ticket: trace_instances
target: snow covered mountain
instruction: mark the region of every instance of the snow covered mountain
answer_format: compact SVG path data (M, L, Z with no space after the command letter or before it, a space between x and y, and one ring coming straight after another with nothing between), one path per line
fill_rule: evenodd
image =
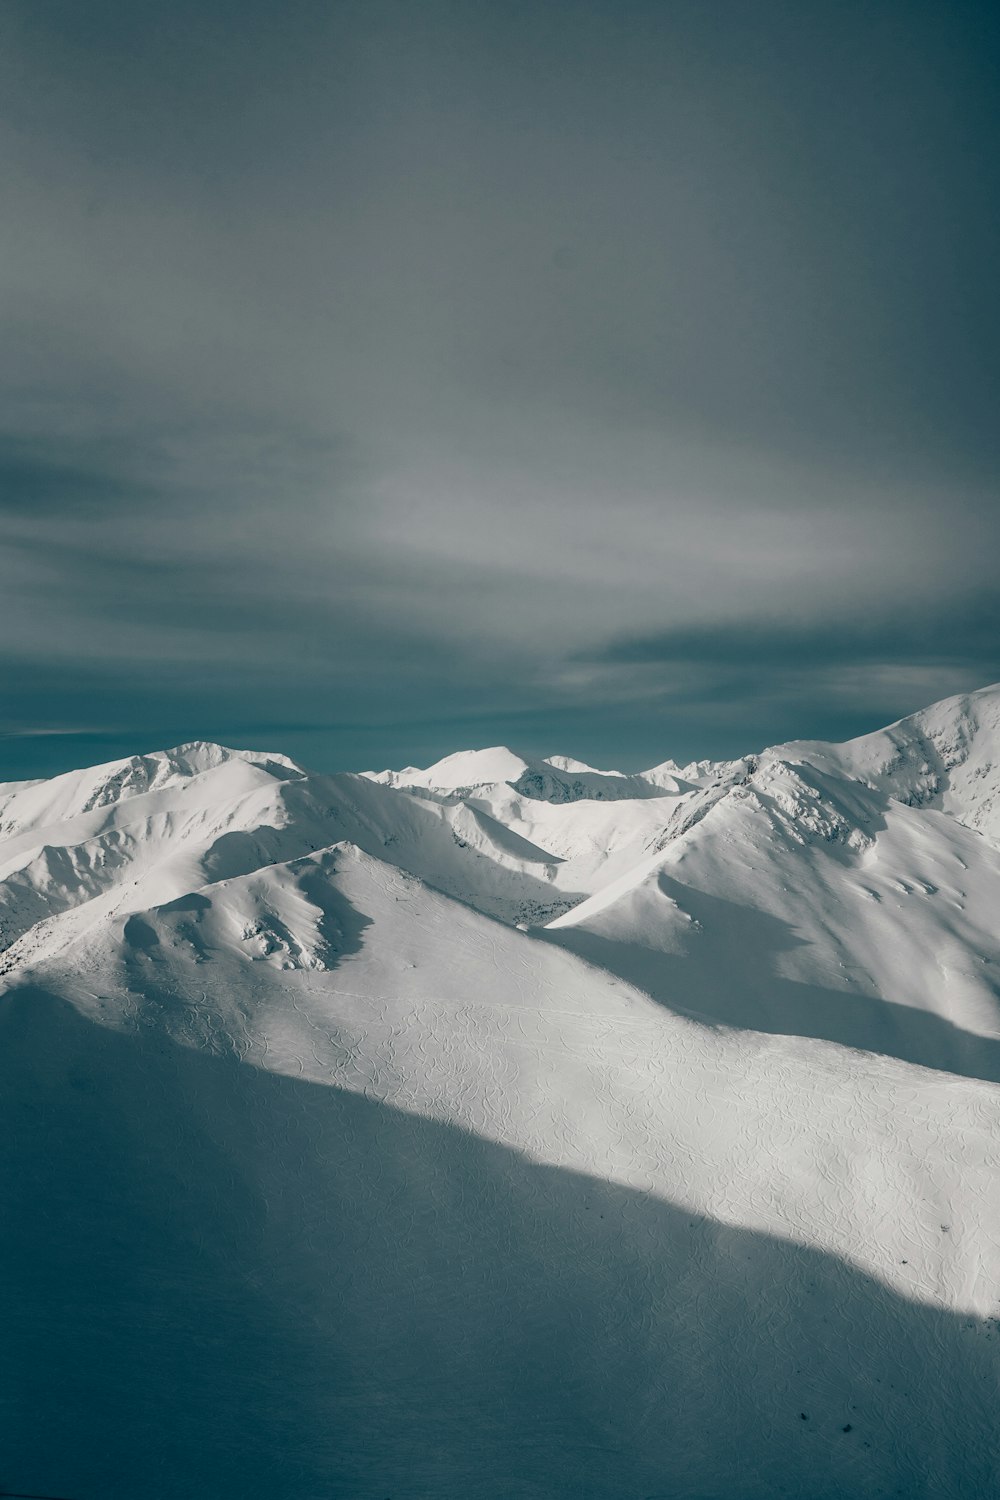
M496 1497L988 1496L996 1491L995 1411L1000 1373L1000 686L943 703L843 746L797 741L730 763L663 764L637 776L497 749L460 753L426 769L332 776L309 773L287 758L195 744L43 781L0 785L0 1014L2 1018L5 1339L0 1364L3 1488L71 1496Z

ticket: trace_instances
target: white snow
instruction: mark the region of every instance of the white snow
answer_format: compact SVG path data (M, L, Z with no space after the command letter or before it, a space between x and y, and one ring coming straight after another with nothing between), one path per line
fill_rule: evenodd
M0 791L5 1234L0 1249L7 1298L2 1383L5 1487L72 1496L532 1497L985 1496L995 1492L995 1406L1000 1365L1000 688L990 688L839 747L800 741L726 764L664 765L637 777L497 749L456 754L428 770L364 776L308 774L286 758L195 745Z

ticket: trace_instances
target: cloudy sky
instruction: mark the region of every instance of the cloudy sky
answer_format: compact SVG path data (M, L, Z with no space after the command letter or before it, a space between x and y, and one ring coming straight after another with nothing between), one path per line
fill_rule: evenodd
M854 734L946 694L1000 679L998 10L989 4L794 0L388 0L8 0L0 12L0 665L0 774L25 776L199 737L285 750L325 769L426 761L461 746L501 743L631 767L665 758L740 752L790 736Z

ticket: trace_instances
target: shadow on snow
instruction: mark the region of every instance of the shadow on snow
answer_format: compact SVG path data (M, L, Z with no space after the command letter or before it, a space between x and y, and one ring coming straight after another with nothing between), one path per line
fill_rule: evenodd
M776 972L779 956L801 945L791 925L771 915L688 887L661 874L658 881L665 895L700 924L683 954L669 953L619 941L577 928L539 929L534 935L556 944L641 989L659 1003L694 1020L767 1033L808 1037L896 1058L909 1063L990 1082L1000 1082L1000 1039L978 1036L933 1013L848 989L834 989L782 977Z
M0 1245L5 1311L0 1370L0 1485L91 1500L166 1500L197 1493L223 1500L512 1500L680 1500L985 1495L992 1492L999 1336L993 1325L912 1303L829 1255L693 1215L646 1194L531 1161L516 1152L367 1098L184 1049L158 1035L114 1033L39 991L20 990L0 1000L4 1233Z

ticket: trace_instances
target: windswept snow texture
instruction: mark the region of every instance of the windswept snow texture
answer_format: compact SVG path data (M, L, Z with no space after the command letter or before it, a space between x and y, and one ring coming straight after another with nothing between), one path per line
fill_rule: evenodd
M194 744L45 781L0 786L0 919L4 1335L0 1349L0 1488L90 1500L179 1497L377 1500L739 1500L997 1496L1000 1355L1000 688L986 688L839 747L802 740L724 764L660 765L638 776L496 749L457 754L428 769L323 777L278 756Z

